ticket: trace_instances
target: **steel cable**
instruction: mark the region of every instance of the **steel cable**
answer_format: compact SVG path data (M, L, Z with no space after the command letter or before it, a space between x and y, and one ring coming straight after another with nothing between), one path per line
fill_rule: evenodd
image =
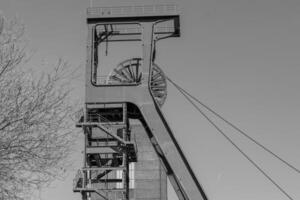
M266 147L250 136L243 131L235 125L227 120L222 116L208 106L192 95L169 78L167 76L167 80L174 85L174 87L181 91L194 100L205 108L219 118L236 130L244 136L260 147L264 150L269 153L276 158L282 162L287 166L300 174L300 169L297 168L276 154Z
M265 176L268 180L290 200L294 200L286 191L269 176L265 171L248 156L238 145L234 143L234 141L221 130L202 110L198 107L184 91L178 87L173 84L175 83L170 81L173 81L169 78L167 78L178 90L193 106L194 107L199 111L202 115L218 132L224 136L226 140L232 144L250 163Z

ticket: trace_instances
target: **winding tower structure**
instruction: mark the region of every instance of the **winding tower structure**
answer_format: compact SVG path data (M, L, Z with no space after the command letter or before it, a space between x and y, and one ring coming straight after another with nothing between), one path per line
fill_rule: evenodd
M81 192L83 200L127 200L131 199L140 200L167 200L167 185L166 177L168 177L180 200L203 200L207 198L174 136L161 110L167 96L167 88L166 77L160 67L155 63L156 43L163 39L180 36L179 14L176 5L151 5L149 6L115 7L93 7L87 9L87 21L88 29L85 92L85 106L76 127L83 128L85 137L84 166L79 171L74 180L74 192ZM101 65L100 51L104 49L107 53L108 46L112 43L118 44L122 42L139 42L141 49L141 56L133 57L121 62L116 66L112 66L108 76L103 76Z

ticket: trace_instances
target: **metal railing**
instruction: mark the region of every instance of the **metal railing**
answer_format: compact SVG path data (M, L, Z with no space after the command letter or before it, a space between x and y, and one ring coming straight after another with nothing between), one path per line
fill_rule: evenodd
M114 80L109 78L109 75L100 75L102 76L97 76L96 79L96 84L99 85L135 85L138 83L136 82L130 82L126 81L122 82L123 81Z
M72 116L72 120L77 121L75 122L79 122L84 116L84 112L83 108L80 108L79 110L75 112Z
M98 189L107 190L126 189L123 187L117 187L117 183L113 183L109 182L108 173L120 171L124 169L120 168L112 168L114 167L109 168L107 167L102 169L100 168L95 169L91 168L83 169L78 170L73 181L73 189L74 191L91 190L96 190ZM95 180L96 180L95 176L107 171L108 171L105 178L101 178L102 181L97 182L93 182L93 180L92 175L93 175ZM103 183L103 187L96 186L95 184L100 184L98 183ZM90 178L86 178L88 177L88 173L90 174ZM124 180L122 180L122 183L124 183Z
M100 124L106 128L113 131L112 126L119 124L118 122L112 122L108 120L108 119L104 117L100 114L88 114L87 119L86 121L89 122L96 122Z
M117 125L122 122L112 122L108 120L108 119L104 117L100 114L93 114L89 113L87 117L86 122L94 122L101 123L103 125L108 125L110 126ZM82 107L81 109L80 109L73 114L74 118L78 121L82 119L84 116L84 111Z
M83 170L78 170L76 174L74 179L73 180L73 189L74 191L79 190L81 190L86 189L87 185L87 180L85 178L85 173L84 175Z
M96 81L97 81L97 85L105 85L114 84L112 83L111 82L108 77L110 76L106 75L103 75L101 76L97 76Z
M175 4L167 4L161 5L157 4L159 5L153 5L135 6L131 6L111 7L91 7L87 9L87 13L88 17L93 17L100 16L104 17L115 16L140 16L161 15L174 15L178 14L179 10L177 5Z

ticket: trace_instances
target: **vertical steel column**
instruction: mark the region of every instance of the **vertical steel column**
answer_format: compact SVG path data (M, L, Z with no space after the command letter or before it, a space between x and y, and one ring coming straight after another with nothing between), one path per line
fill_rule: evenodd
M123 153L124 157L125 163L124 163L126 167L124 171L126 173L122 174L125 176L124 185L126 191L125 194L125 199L128 200L130 199L129 192L129 170L128 153L127 147L124 154ZM128 128L128 122L127 107L127 103L123 103L123 124L124 122L123 136L125 141L129 141Z
M142 49L143 53L142 68L142 78L143 76L142 82L142 86L144 87L148 87L149 84L151 79L151 74L152 66L153 46L154 42L153 37L153 32L154 22L143 22L142 24L141 22L142 32Z
M94 67L93 64L94 59L93 58L94 51L93 46L94 40L93 36L94 32L93 30L94 25L90 24L88 24L88 31L87 40L86 51L87 59L86 57L85 75L85 84L86 86L91 85L92 81L92 77L91 75L93 70L92 68ZM86 88L85 93L85 98L88 94L88 92ZM86 114L86 109L85 112Z

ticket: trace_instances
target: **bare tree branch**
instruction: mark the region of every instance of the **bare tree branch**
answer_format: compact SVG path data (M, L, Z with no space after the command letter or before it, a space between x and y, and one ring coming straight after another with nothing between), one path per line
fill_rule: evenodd
M74 136L75 132L74 126L71 117L73 115L75 106L70 100L71 94L71 84L75 74L68 64L60 59L50 72L39 74L33 74L21 68L26 58L26 50L23 39L24 27L15 21L6 22L2 33L0 36L0 143L0 200L23 200L31 197L29 192L48 184L53 180L63 175L68 164L67 159Z

